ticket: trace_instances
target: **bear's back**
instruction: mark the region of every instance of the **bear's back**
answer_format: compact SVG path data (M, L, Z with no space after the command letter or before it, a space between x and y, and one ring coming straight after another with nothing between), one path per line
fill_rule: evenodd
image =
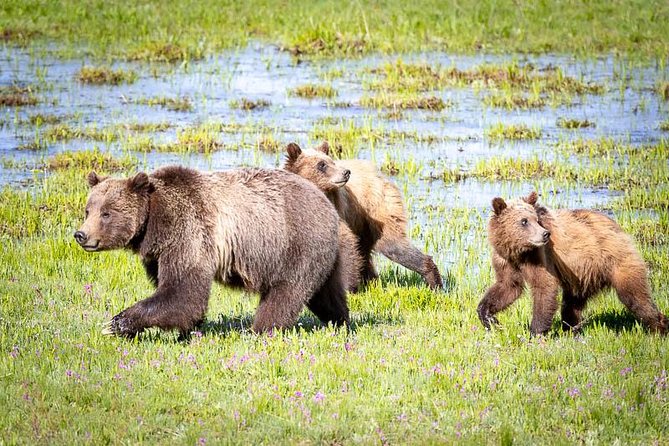
M336 257L338 235L338 215L330 202L312 183L296 175L281 170L246 168L208 174L212 183L210 192L218 217L214 231L223 266L232 266L236 273L250 283L260 282L260 277L270 277L274 280L294 280L325 271L317 265L333 264ZM234 252L234 258L225 257Z

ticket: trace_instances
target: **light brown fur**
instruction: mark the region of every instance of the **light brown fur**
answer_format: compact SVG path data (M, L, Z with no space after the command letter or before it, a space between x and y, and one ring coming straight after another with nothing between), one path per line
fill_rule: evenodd
M537 194L532 192L527 198L507 203L499 197L493 200L494 213L489 224L489 238L493 251L493 265L497 279L479 304L478 311L482 323L487 327L496 322L495 314L509 306L521 295L526 282L530 286L534 303L531 330L532 334L542 334L549 330L558 305L557 296L559 289L563 290L562 319L564 329L578 330L582 322L581 314L588 300L602 290L611 287L616 290L619 298L633 314L654 331L665 334L669 327L667 319L657 308L651 299L646 267L631 238L625 234L617 223L601 213L585 210L550 210L537 204Z
M340 217L350 228L357 237L363 264L362 271L362 283L378 277L370 254L374 250L380 252L393 261L421 274L431 288L437 289L442 287L442 278L431 257L422 253L412 245L407 235L407 219L401 194L396 186L382 175L378 171L372 163L360 160L342 160L334 161L329 155L329 145L325 142L315 149L303 151L295 144L289 144L286 150L288 155L284 168L313 182L328 198L334 205Z

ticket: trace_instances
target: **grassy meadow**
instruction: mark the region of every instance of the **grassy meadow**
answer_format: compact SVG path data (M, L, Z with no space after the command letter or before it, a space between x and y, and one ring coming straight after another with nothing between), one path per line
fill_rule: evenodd
M486 232L492 197L514 198L535 190L549 207L593 207L615 218L634 239L647 264L654 300L665 314L669 313L669 44L669 5L661 1L467 2L443 1L319 2L54 2L18 0L0 6L0 444L503 444L669 444L669 339L651 334L628 313L612 292L605 292L587 308L581 334L563 334L557 316L549 336L530 338L531 299L527 293L499 317L501 325L486 332L477 318L476 305L494 280ZM369 158L399 186L405 197L413 242L433 256L444 277L444 291L429 291L418 276L377 255L380 279L348 298L353 320L349 330L325 327L306 309L293 329L264 336L250 332L257 296L214 285L205 324L187 341L178 341L176 334L151 330L131 340L102 336L102 325L116 313L153 293L138 257L124 251L85 253L71 237L83 220L89 170L121 177L174 162L208 170L245 166L280 167L288 141L309 147L328 139L336 158Z

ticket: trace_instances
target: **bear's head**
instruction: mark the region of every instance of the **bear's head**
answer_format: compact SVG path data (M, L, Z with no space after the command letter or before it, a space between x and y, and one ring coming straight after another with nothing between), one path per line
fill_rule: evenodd
M136 236L142 232L147 220L150 195L154 188L149 177L146 173L141 172L129 179L114 179L98 176L94 171L87 176L88 183L91 188L85 210L85 220L82 226L75 232L74 237L78 244L84 249L89 252L127 247Z
M351 172L347 169L336 165L332 158L329 155L329 146L327 142L324 142L315 149L311 149L303 151L296 143L290 143L286 148L287 156L284 169L288 171L296 174L312 182L322 191L326 193L333 191L346 185L350 177Z
M507 260L515 259L522 254L544 246L550 241L550 232L540 224L537 209L546 209L537 206L537 192L532 192L526 197L519 200L514 200L507 203L500 197L494 198L492 202L493 212L489 225L489 234L490 242L497 253Z

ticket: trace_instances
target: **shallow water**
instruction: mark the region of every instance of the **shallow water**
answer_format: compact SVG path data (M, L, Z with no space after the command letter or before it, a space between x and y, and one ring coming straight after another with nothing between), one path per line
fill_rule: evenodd
M138 81L131 85L109 86L82 85L75 78L76 72L89 61L57 59L48 55L37 56L17 48L5 47L0 56L0 85L39 85L42 103L33 107L6 108L0 111L0 158L22 160L37 167L46 157L65 150L89 149L96 146L116 154L125 153L120 142L71 141L54 143L39 151L16 150L18 146L35 139L35 129L15 121L36 113L66 116L63 123L76 127L90 125L100 128L118 123L167 121L175 127L150 136L160 143L176 139L177 129L209 121L269 126L275 138L283 144L294 141L306 147L318 143L309 139L309 133L322 118L339 118L384 131L395 130L439 137L436 143L419 143L410 139L391 143L362 143L359 157L372 159L379 165L388 157L397 160L413 159L420 167L416 175L395 177L409 198L421 206L470 207L485 208L493 196L519 194L541 185L555 193L545 198L552 205L587 207L603 206L612 195L606 190L575 187L572 191L552 188L550 181L528 183L469 181L453 184L431 179L446 167L463 167L494 155L553 158L555 141L577 137L588 138L608 137L636 144L651 143L663 137L658 127L669 106L652 91L657 81L669 77L667 68L631 67L613 59L578 60L560 56L455 56L439 53L426 53L402 57L405 62L422 61L465 69L485 63L529 62L538 67L558 66L574 77L607 85L607 94L577 97L574 105L522 111L488 108L481 101L482 93L470 88L453 88L433 93L454 104L441 112L405 111L401 120L386 120L381 112L356 106L336 108L323 99L309 100L288 96L288 89L307 83L326 83L321 77L335 69L343 71L343 76L330 81L339 94L335 101L356 103L364 93L363 83L367 76L362 69L395 60L396 56L375 56L353 61L307 62L297 63L288 55L268 46L251 46L243 50L180 66L139 63L121 63L113 66L132 69L140 75ZM169 163L180 163L206 169L224 169L242 165L279 166L283 155L244 147L234 150L224 150L208 155L201 154L135 153L143 168L150 169ZM542 138L534 141L490 143L483 135L485 129L499 122L524 124L541 128ZM127 101L152 96L189 97L194 107L192 112L169 111L160 107L134 104ZM0 184L28 184L40 171L0 167ZM230 101L243 98L270 100L269 108L248 112L230 108ZM595 128L567 130L555 126L558 117L588 119L597 123ZM218 140L232 145L244 139L250 147L258 135L249 134L221 133ZM626 89L620 90L620 72L628 80Z

